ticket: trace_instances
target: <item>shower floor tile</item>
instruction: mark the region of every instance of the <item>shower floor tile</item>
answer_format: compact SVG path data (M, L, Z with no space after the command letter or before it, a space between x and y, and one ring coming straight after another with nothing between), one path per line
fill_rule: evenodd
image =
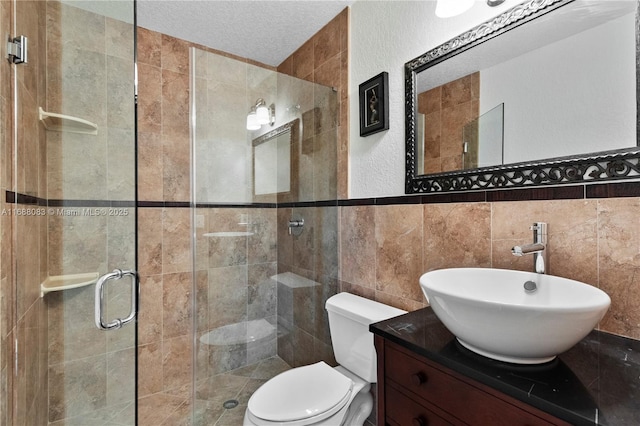
M196 382L196 390L195 411L192 406L189 389L182 388L173 391L156 394L140 399L139 404L139 426L213 426L241 426L249 398L257 388L269 379L282 372L291 368L288 364L278 357L273 357L257 363L220 374ZM238 404L235 408L227 409L223 407L224 401L237 400Z

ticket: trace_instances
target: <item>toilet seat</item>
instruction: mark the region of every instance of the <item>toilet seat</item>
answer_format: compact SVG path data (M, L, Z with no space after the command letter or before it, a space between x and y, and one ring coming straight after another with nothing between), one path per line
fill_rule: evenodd
M252 396L248 403L248 413L255 424L270 425L282 424L293 425L299 425L316 423L330 417L342 409L351 399L354 386L354 382L349 378L323 362L318 363L289 370L273 378L260 387Z

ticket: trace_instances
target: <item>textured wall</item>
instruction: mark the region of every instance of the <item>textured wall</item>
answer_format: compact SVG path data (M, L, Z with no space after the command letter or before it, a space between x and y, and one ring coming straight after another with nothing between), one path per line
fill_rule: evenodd
M494 8L487 7L485 2L476 2L468 12L452 18L442 19L435 17L435 2L430 1L400 2L357 1L351 6L350 51L350 79L349 88L350 98L349 193L349 198L396 196L404 193L405 153L404 121L405 117L404 94L404 67L405 63L470 28L514 6L514 2L506 2ZM359 137L358 95L358 85L383 71L389 72L389 130L366 137Z

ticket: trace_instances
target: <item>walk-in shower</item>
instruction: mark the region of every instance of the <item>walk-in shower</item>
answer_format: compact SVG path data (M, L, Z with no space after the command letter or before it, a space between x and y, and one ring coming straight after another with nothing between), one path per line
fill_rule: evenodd
M134 301L136 258L136 134L134 72L135 48L134 1L79 2L75 1L1 1L0 22L4 34L27 39L28 53L26 62L14 65L2 60L0 83L0 147L2 199L1 240L0 371L1 424L57 425L62 424L136 424L136 307ZM125 279L105 283L100 315L105 324L128 317L133 321L106 332L95 327L94 285L97 278L118 268L131 272Z
M335 166L337 153L337 94L333 89L219 54L194 48L191 52L192 192L193 219L195 352L194 371L196 424L209 424L218 419L225 424L240 424L248 397L263 382L282 370L326 358L332 352L323 302L337 290L337 223ZM247 129L247 114L257 99L267 99L276 120ZM215 410L229 400L238 400L240 405L230 410ZM290 234L288 224L294 218L305 223Z

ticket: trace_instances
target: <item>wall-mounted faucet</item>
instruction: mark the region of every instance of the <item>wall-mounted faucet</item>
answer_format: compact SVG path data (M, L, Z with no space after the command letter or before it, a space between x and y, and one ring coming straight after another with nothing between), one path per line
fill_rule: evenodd
M291 235L299 236L302 232L304 224L304 220L305 219L302 218L298 219L293 219L289 220L288 225L288 234Z
M535 222L530 228L533 232L533 243L531 244L520 246L514 246L512 249L512 254L516 256L522 256L528 254L533 254L534 258L534 272L541 274L546 274L548 266L547 229L547 224L542 222Z

